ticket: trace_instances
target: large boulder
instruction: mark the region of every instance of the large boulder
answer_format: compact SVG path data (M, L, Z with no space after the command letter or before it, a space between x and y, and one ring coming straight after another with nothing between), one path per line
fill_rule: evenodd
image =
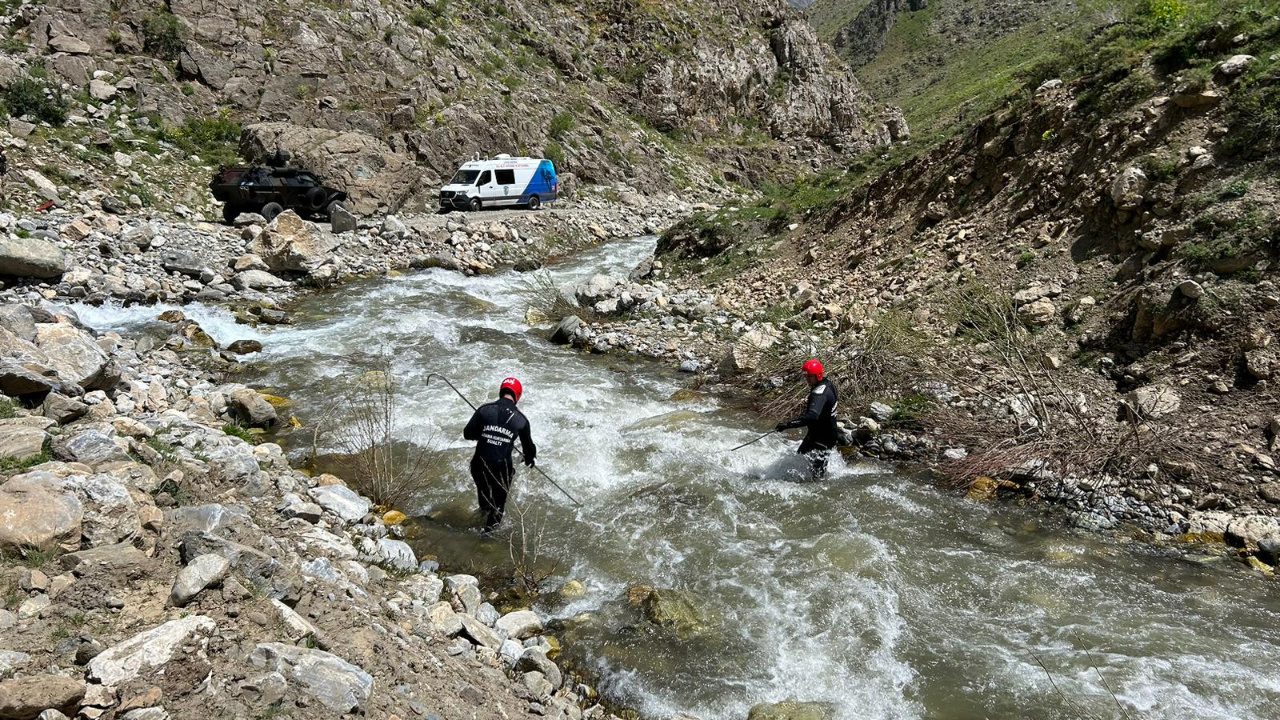
M87 332L66 323L42 323L37 325L37 345L48 359L49 367L56 371L61 380L71 382L86 388L92 388L104 378L108 363L108 356Z
M86 686L82 680L56 675L33 675L0 682L0 717L9 720L33 720L41 716L45 710L51 709L74 715L86 692Z
M1258 515L1249 515L1232 520L1227 526L1224 535L1225 542L1232 546L1255 550L1265 541L1280 541L1280 518Z
M45 442L49 439L49 435L43 428L27 422L27 418L0 419L0 459L23 461L39 455L43 452Z
M315 502L342 520L348 523L354 523L360 521L371 509L370 502L345 486L339 485L315 487L307 492Z
M759 362L763 353L774 345L777 341L776 337L761 330L751 330L740 337L722 360L720 370L724 375L752 372L759 368Z
M1126 168L1114 178L1111 185L1110 192L1113 202L1118 209L1125 210L1132 210L1142 205L1148 185L1147 175L1139 168L1131 166Z
M50 474L36 472L13 478L0 487L0 551L14 552L27 548L49 550L59 545L79 546L84 509L75 492L64 489L63 484Z
M60 277L67 270L67 260L65 254L54 244L44 239L33 237L23 238L0 236L0 275L49 279Z
M250 663L258 668L276 672L284 676L290 685L314 698L334 713L344 714L356 711L369 699L373 686L373 678L359 667L327 652L279 643L260 643L249 656Z
M279 420L275 409L261 394L252 389L245 388L232 392L231 397L231 404L237 417L248 425L254 427L271 427Z
M144 672L164 666L172 657L175 651L193 636L199 634L211 634L216 628L215 620L205 616L193 615L167 622L157 627L138 634L102 652L90 661L88 669L88 679L103 685L117 686L134 679Z
M399 210L413 193L421 189L421 172L409 158L396 152L381 139L358 132L342 132L319 128L309 128L287 123L276 122L251 125L244 129L240 142L240 153L251 160L261 160L281 150L290 152L295 163L317 173L328 184L348 193L347 207L357 214L366 215Z
M321 233L310 223L304 220L290 209L282 213L272 220L265 231L252 242L252 252L261 257L271 271L309 272L330 259L337 244L331 236Z

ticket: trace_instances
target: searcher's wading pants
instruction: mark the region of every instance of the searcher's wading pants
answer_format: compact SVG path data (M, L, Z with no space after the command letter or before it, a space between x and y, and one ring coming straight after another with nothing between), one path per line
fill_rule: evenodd
M514 472L514 465L510 460L495 463L487 462L478 456L474 456L470 465L471 476L476 486L479 507L486 517L485 532L494 529L501 523Z

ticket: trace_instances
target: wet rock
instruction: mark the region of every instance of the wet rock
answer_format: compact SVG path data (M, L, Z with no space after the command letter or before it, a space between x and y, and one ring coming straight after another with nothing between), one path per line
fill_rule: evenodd
M703 628L705 623L699 610L685 593L670 589L650 589L640 605L646 620L655 625L672 629L680 633L694 632Z
M274 426L278 421L278 416L274 407L258 392L248 388L237 390L231 394L231 403L237 417L251 427L261 427L268 428Z
M296 689L314 698L334 713L344 714L356 711L369 699L373 686L373 678L362 669L327 652L278 643L263 643L257 645L248 660L253 666L279 673Z
M213 619L198 614L170 621L152 629L140 633L121 643L109 648L90 661L88 668L89 680L108 686L117 686L129 681L150 670L162 667L171 659L177 649L195 636L212 634L217 626Z
M51 709L74 714L86 692L85 683L81 680L55 675L42 674L7 680L0 682L0 717L9 720L29 720L39 717L44 710Z
M47 240L35 237L22 238L0 234L0 275L49 279L60 277L67 269L67 259L64 253L55 245Z
M583 326L583 322L577 315L571 315L562 319L550 338L552 342L559 344L570 344L578 331Z
M205 589L222 581L230 570L230 562L219 555L210 553L196 557L178 573L171 590L170 601L176 607L183 607Z
M541 650L534 648L527 648L516 662L514 666L514 670L521 673L528 672L540 672L552 685L553 689L558 689L563 683L563 676L557 665L547 657Z
M835 720L835 708L828 703L800 702L789 700L778 703L761 703L752 707L748 715L748 720Z

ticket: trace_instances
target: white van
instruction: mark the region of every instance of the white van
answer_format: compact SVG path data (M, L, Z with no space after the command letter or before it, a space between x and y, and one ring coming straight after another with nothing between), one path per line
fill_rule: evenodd
M483 208L521 206L536 209L544 203L557 199L558 182L554 164L549 160L500 154L489 160L476 159L463 164L449 183L441 189L439 199L440 211L459 210L477 211Z

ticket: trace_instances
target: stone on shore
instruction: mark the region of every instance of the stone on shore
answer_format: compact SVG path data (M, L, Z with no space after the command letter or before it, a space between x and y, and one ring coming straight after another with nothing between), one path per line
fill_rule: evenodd
M495 625L496 629L505 633L510 637L523 640L541 632L544 624L535 612L526 610L509 613L499 618Z
M86 686L82 680L56 675L41 674L6 680L0 683L0 718L7 720L32 720L41 716L43 711L50 709L74 715L86 692Z
M216 628L215 620L205 616L194 615L170 621L138 634L123 642L105 650L89 662L88 677L91 681L110 686L118 686L140 676L144 672L163 667L173 656L176 650L197 634L211 634Z
M222 581L230 570L230 561L216 554L208 553L197 557L178 572L171 591L170 600L175 607L183 607L205 589Z
M312 488L308 492L312 499L327 511L347 523L355 523L362 519L372 508L370 502L343 485L332 485Z
M317 700L332 712L344 714L356 711L369 699L373 688L373 678L361 668L327 652L279 643L261 643L256 646L249 658L250 663L256 667L280 673L291 685Z
M66 256L57 246L47 240L35 237L21 238L0 234L0 275L44 279L59 278L67 269L68 265Z

